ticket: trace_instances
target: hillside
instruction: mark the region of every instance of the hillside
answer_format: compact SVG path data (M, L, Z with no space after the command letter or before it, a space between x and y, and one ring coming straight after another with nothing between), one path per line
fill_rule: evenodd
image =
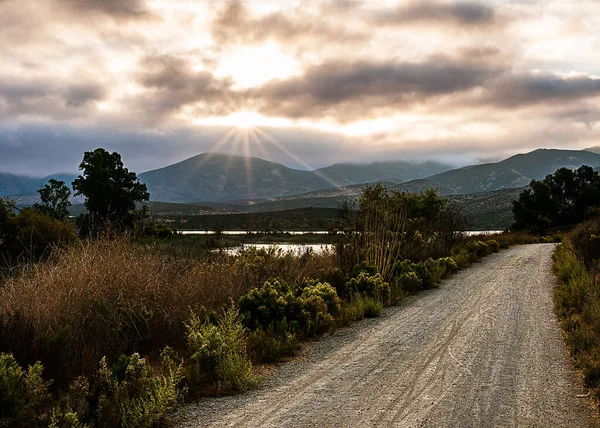
M52 178L63 181L70 186L72 181L77 177L73 174L55 174L44 177L35 177L2 173L0 171L0 197L9 197L16 200L19 205L26 205L34 203L39 200L37 190L48 182Z
M292 169L281 164L267 161L263 159L204 153L166 167L144 173L139 175L140 180L147 185L152 200L166 202L222 201L236 199L260 198L293 194L321 188L332 187L331 183L311 172Z
M195 202L208 201L219 202L228 201L236 203L247 200L271 199L324 189L339 188L343 189L343 185L382 181L397 183L448 170L451 166L431 162L415 163L400 161L365 164L338 164L312 171L292 169L281 164L257 158L248 158L220 154L204 153L178 163L159 169L140 174L140 180L147 184L152 200L167 202Z
M527 186L532 179L543 179L546 175L554 173L558 168L565 167L573 169L585 164L595 167L600 165L600 154L584 151L545 149L539 149L528 153L516 155L500 162L470 166L449 171L429 177L427 180L431 183L431 187L439 190L441 194L471 194ZM404 186L410 186L411 183L405 183Z
M390 162L377 162L366 164L345 163L335 164L315 171L320 173L342 186L355 184L370 183L381 181L400 183L407 181L426 177L453 169L453 166L430 161L426 162L388 161Z

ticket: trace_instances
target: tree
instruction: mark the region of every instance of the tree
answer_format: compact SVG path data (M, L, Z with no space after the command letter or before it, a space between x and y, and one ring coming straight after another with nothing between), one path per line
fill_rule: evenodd
M85 152L84 156L79 168L83 173L72 183L77 195L85 195L85 205L89 213L91 222L94 227L106 224L108 222L117 227L132 226L136 202L149 201L149 195L145 184L139 182L135 173L130 171L123 165L120 154L115 152L110 153L101 147L91 152Z
M527 230L537 233L545 233L550 227L559 227L576 224L585 219L586 214L590 208L600 206L600 175L590 167L585 165L575 170L560 168L553 174L547 175L543 181L532 180L530 187L521 193L518 200L513 201L513 213L515 222L512 227L516 230Z
M69 200L71 193L70 189L65 185L64 181L61 181L51 178L45 186L36 191L40 194L41 204L34 204L34 209L39 212L52 218L60 220L64 219L69 215L68 208L71 204Z

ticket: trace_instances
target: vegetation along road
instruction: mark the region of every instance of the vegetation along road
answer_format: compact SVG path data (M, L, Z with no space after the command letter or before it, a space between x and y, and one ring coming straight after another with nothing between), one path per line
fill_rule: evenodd
M267 381L264 387L246 394L204 400L185 407L178 422L185 426L427 426L480 427L503 426L589 426L591 414L585 405L585 393L570 364L553 309L553 289L555 279L551 271L552 243L516 247L485 258L482 262L445 280L441 287L408 299L403 305L387 310L382 318L363 322L313 344L304 357L281 366Z

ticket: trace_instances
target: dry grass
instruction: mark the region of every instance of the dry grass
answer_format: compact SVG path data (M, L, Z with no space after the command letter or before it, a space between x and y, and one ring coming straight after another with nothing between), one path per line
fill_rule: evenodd
M122 353L137 351L152 354L167 344L180 349L184 348L184 324L189 320L190 310L199 313L202 307L218 310L231 298L236 301L250 288L259 286L273 276L294 284L306 277L317 278L336 265L334 254L296 256L275 250L246 252L239 256L217 255L210 261L175 261L164 258L154 246L137 246L125 238L116 240L103 240L75 245L65 250L58 250L48 262L36 265L30 271L9 280L0 290L0 351L13 352L18 360L27 362L40 359L55 378L68 377L70 373L92 373L103 355L112 360Z

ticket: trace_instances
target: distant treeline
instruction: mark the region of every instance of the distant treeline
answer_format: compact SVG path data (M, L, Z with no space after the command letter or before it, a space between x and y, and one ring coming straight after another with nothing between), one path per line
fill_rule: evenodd
M301 208L291 210L257 213L214 214L198 215L180 215L170 216L170 225L176 229L191 230L206 230L211 231L228 230L261 231L304 230L333 230L342 228L344 224L344 210L329 208Z

